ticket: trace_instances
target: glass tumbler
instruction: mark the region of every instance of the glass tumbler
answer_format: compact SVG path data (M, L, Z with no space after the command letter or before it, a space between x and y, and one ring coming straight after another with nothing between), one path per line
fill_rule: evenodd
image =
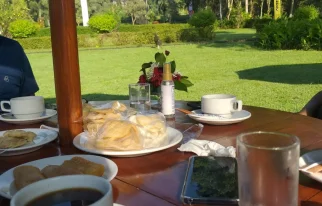
M140 112L149 111L151 106L150 103L150 84L146 83L138 83L134 84L129 84L129 95L130 107L134 108L136 111Z
M253 132L240 134L237 138L237 151L238 173L239 197L239 206L296 206L298 205L299 163L299 152L300 144L299 139L295 136L286 134L270 132L262 132Z

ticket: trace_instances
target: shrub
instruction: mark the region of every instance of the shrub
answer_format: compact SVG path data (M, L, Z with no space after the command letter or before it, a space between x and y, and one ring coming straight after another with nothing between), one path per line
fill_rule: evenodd
M34 34L39 28L39 26L34 22L29 20L21 19L22 20L17 20L12 22L9 27L9 31L15 39L16 38L25 38L30 36Z
M180 40L184 42L194 42L199 41L201 40L199 34L199 30L195 28L188 28L190 29L185 29L181 32L180 36Z
M294 19L302 20L306 19L307 20L313 20L318 18L319 16L319 10L315 7L312 5L310 6L304 6L300 7L295 11L294 15Z
M88 23L90 27L91 28L97 32L100 33L108 33L112 31L116 27L118 22L116 20L114 16L109 14L97 14L99 15L95 15L90 18Z
M310 49L321 50L322 48L322 20L318 19L312 21L304 20L283 20L275 21L271 22L267 25L258 33L259 41L260 46L266 49L302 49L306 50Z
M51 36L51 33L50 28L41 28L41 29L36 32L36 33L31 36L33 37L38 37ZM90 34L92 35L97 33L94 31L89 27L78 26L77 29L77 33L78 35L85 34Z
M49 36L45 36L47 37L34 37L21 39L17 39L17 41L21 44L24 49L47 49L51 48L51 37Z
M203 28L211 26L215 23L216 19L215 15L212 11L207 9L208 10L201 10L196 13L192 16L188 22L191 26L193 26L197 28Z
M192 16L188 22L191 26L193 26L199 30L199 34L201 38L206 39L212 39L213 36L214 24L216 20L215 14L210 10L200 10Z
M187 24L177 24L161 23L163 24L157 23L159 24L151 24L137 25L125 24L121 24L117 29L117 31L122 32L154 32L158 33L160 31L167 30L171 30L176 31L182 29L188 28L190 26Z

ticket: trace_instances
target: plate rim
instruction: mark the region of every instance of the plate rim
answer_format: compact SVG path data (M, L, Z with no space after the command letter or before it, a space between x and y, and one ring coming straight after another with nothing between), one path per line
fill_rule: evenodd
M73 140L73 145L77 148L83 151L95 154L118 157L129 157L133 156L145 155L156 152L164 150L169 148L181 142L183 138L183 133L178 130L174 128L170 127L167 127L167 129L171 129L178 133L180 136L177 141L167 145L155 148L152 148L140 150L123 151L105 150L94 150L82 147L80 143L80 136L86 132L83 132L77 135Z
M57 111L52 109L46 109L45 112L46 110L46 115L44 116L39 117L30 119L12 119L4 118L3 115L7 115L12 113L5 113L0 115L0 120L6 122L25 122L34 121L46 119L54 116L57 114ZM47 111L53 112L51 113L53 114L48 114L47 116Z
M241 121L247 119L251 117L251 113L249 111L245 110L240 110L246 113L244 114L247 114L247 117L246 115L243 117L238 118L222 119L217 119L205 118L201 118L203 117L199 118L195 117L189 114L187 115L191 118L197 121L201 120L202 121L212 122L213 123L218 122L222 123L229 122L236 122ZM193 110L192 112L197 111L199 110ZM198 109L200 110L202 109Z
M110 159L105 157L95 155L85 154L86 155L80 154L76 154L72 155L66 155L54 156L40 159L36 160L21 164L7 170L3 173L0 176L0 183L3 176L8 174L9 175L10 171L12 176L13 174L13 170L18 167L21 166L26 165L37 162L38 161L49 159L54 159L59 157L61 158L65 157L66 158L71 158L77 156L79 156L85 158L89 156L97 158L101 158L106 160L114 166L116 170L115 169L115 174L111 175L111 177L110 178L106 178L107 181L109 181L113 180L116 176L118 172L118 167L116 163ZM13 196L9 195L1 190L3 188L0 188L0 196L4 197L8 199L11 199L12 197Z
M7 153L7 152L11 152L22 151L31 149L42 146L49 143L53 141L58 138L58 133L54 131L48 129L32 128L25 128L23 129L18 129L21 130L29 131L32 130L45 130L53 134L53 136L51 138L39 143L39 144L30 145L26 147L20 147L8 149L0 149L0 151L3 150L7 150L3 153L1 153L1 155ZM0 131L0 133L2 132L9 131L11 130L2 130L4 131Z

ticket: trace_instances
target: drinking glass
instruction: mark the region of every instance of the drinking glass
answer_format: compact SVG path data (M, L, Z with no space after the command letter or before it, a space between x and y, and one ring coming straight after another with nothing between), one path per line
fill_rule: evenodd
M298 169L299 161L299 149L300 145L299 140L296 136L286 134L271 132L262 132L260 131L241 134L237 137L237 151L238 173L239 195L239 206L272 206L276 205L285 206L298 206L298 183L299 173Z
M151 106L150 105L150 84L146 83L137 83L135 84L129 84L129 95L130 107L131 107L140 112L149 111Z

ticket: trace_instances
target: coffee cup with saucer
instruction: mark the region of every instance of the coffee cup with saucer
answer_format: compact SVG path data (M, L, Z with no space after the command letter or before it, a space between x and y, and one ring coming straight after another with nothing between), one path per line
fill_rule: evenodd
M5 112L10 112L15 118L20 119L31 119L41 117L45 111L45 109L44 98L40 96L28 96L24 97L19 97L10 99L10 101L1 101L1 110ZM7 105L5 104L10 105L10 109L8 109L4 106Z
M207 116L217 115L224 118L229 118L231 117L233 112L241 111L242 110L242 106L243 104L241 100L237 100L236 96L228 94L208 94L210 95L206 95L202 96L201 101L201 112Z

